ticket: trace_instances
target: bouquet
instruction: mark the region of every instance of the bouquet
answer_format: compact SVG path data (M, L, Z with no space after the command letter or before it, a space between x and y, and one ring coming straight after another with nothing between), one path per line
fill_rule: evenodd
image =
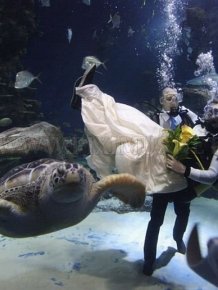
M202 164L195 152L197 148L198 144L202 143L201 142L199 138L194 132L192 128L186 125L181 125L183 126L177 126L175 130L168 129L168 135L163 141L163 142L167 149L167 153L171 154L174 158L180 161L186 159L191 159L190 154L193 154L199 164L202 170L203 169L204 169Z

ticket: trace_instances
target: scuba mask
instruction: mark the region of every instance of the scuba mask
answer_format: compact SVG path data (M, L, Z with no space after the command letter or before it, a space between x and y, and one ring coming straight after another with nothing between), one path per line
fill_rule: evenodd
M183 99L182 92L180 89L173 88L167 87L162 91L162 97L160 98L160 102L162 106L162 107L169 115L174 117L178 115L179 109L179 103L182 102L182 97Z
M218 115L218 108L212 105L209 104L205 106L204 109L204 116L205 120L213 118L216 118Z

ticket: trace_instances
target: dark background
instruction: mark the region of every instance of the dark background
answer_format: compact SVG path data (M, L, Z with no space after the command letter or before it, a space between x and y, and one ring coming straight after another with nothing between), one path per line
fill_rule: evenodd
M50 0L52 6L44 7L36 0L35 7L39 34L32 38L28 46L27 52L22 61L25 69L36 75L40 73L40 79L42 83L35 82L36 91L35 98L42 102L42 110L46 120L61 127L66 134L71 134L73 129L83 127L80 112L71 109L69 105L72 94L75 79L83 74L81 67L83 58L88 55L96 56L102 61L106 61L107 70L100 66L95 76L95 83L99 85L101 89L115 97L117 101L133 105L145 100L157 103L160 90L157 80L156 71L159 65L158 58L158 53L154 46L157 40L162 37L161 25L164 20L162 15L163 7L163 1L153 0L110 0L91 0L91 5L87 6L79 0ZM192 23L192 38L191 43L193 50L191 60L187 61L187 52L182 39L180 44L182 53L175 57L175 81L184 84L188 80L194 77L195 63L198 53L212 50L216 67L217 57L216 29L217 25L211 15L217 8L217 1L193 1L186 1L180 16L181 26L187 25L186 9L192 7L199 7L204 10L207 18L204 24L207 33L203 33L197 22ZM112 29L112 24L108 22L110 16L119 11L121 18L120 29ZM73 33L70 44L67 38L67 28L71 28ZM128 30L130 25L135 32L132 36L128 38ZM92 38L95 31L98 38Z

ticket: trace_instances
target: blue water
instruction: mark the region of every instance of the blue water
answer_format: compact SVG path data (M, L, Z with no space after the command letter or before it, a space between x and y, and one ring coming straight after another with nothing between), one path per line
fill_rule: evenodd
M74 81L84 73L81 67L84 56L95 56L105 63L106 69L100 65L95 75L94 82L104 91L114 97L116 101L133 105L147 101L158 107L161 87L157 72L160 67L160 54L165 46L161 46L167 27L165 11L166 4L174 1L167 0L91 0L91 5L86 5L80 0L50 0L50 7L43 7L39 0L34 0L34 11L38 30L28 42L26 52L22 56L20 70L27 70L36 75L40 74L40 81L33 82L34 98L41 103L40 111L44 115L43 119L61 128L63 134L71 136L75 129L84 128L80 112L70 108L70 101L73 91ZM128 213L123 219L111 212L106 215L96 213L77 227L42 237L18 240L0 237L1 257L1 269L0 290L61 289L132 290L142 288L147 285L158 285L163 289L208 289L213 290L213 286L193 273L187 266L185 259L177 254L172 263L159 271L154 278L144 278L138 268L138 260L142 260L142 246L149 213ZM211 51L214 58L214 66L218 72L218 0L181 0L174 2L179 4L175 22L181 27L181 37L178 41L177 51L172 57L172 76L176 86L182 87L193 78L196 85L200 84L194 78L197 55ZM191 218L191 223L200 222L204 231L208 230L207 235L201 232L205 253L207 239L213 235L217 235L217 227L215 222L216 204L207 199L195 203ZM113 29L109 19L117 12L120 16L120 27ZM166 230L160 240L160 248L164 251L165 239L170 235ZM196 99L188 100L193 112L197 106ZM3 48L5 53L16 48L5 44ZM72 38L69 44L67 32L70 27L72 34ZM132 242L132 236L140 225L140 231ZM32 89L27 88L21 94L23 98ZM7 117L13 117L13 107ZM1 49L1 60L6 57ZM17 5L18 1L13 0L11 5ZM1 8L3 1L0 5L0 13L5 16ZM190 28L190 36L187 33L186 27ZM16 78L14 73L10 79ZM132 228L127 232L129 224ZM5 104L0 103L0 108ZM17 37L13 35L8 38Z
M115 97L119 101L133 105L144 100L152 101L156 100L157 104L160 91L156 73L159 66L158 51L155 44L163 38L163 26L165 19L163 14L165 1L157 0L146 1L142 0L122 0L104 1L92 0L90 6L84 4L79 0L75 1L67 0L51 0L51 7L42 7L36 0L36 9L38 25L41 35L33 38L30 43L26 55L23 60L24 66L36 74L40 73L41 84L37 84L37 91L36 98L42 101L42 107L47 119L52 121L61 126L64 131L69 133L72 129L62 124L69 123L73 127L83 126L79 112L70 110L69 103L72 93L74 80L84 72L81 68L83 57L89 55L97 56L101 61L106 61L107 71L101 66L95 76L95 82L104 90ZM202 23L195 14L188 24L192 26L192 36L187 47L184 38L179 43L180 54L175 57L174 66L175 82L183 84L193 77L193 73L196 68L195 62L199 52L205 52L212 48L216 67L218 50L215 24L211 24L208 18ZM187 8L200 8L205 13L206 17L212 13L217 6L217 1L180 1L186 3L184 11L178 15L179 24L183 29L187 24ZM120 29L112 29L112 24L108 22L110 15L114 15L117 11L121 15ZM69 26L72 30L72 38L69 45L66 33ZM187 50L188 46L192 47L193 51L190 56L191 60L187 60ZM134 31L132 36L127 35L130 26ZM96 37L92 38L95 32Z

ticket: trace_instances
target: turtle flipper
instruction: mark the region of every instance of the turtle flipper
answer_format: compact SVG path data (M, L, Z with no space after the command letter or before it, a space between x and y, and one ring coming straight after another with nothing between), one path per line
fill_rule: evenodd
M19 206L12 202L6 200L0 199L0 217L5 217L12 214L19 215L24 214L24 212Z
M120 174L118 174L110 175L102 179L95 184L95 189L94 187L95 192L102 193L107 190L111 189L113 194L122 201L132 206L133 207L140 207L144 204L145 196L145 187L143 183L139 181L136 177L130 174L124 173Z

